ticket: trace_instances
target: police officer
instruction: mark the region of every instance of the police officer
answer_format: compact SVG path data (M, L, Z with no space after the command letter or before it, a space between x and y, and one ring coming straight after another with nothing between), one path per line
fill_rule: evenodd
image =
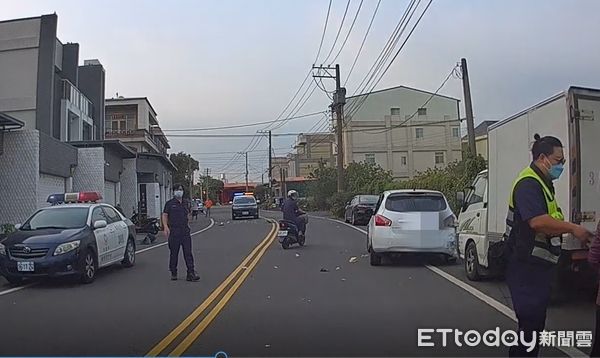
M169 268L171 272L171 280L178 280L177 272L179 251L181 246L183 249L183 254L187 268L187 272L186 281L198 281L200 278L194 270L194 261L192 251L192 246L189 223L191 206L190 203L183 199L184 190L182 185L174 185L174 198L170 200L166 203L163 211L162 218L165 234L168 239L168 244L170 251L170 255Z
M544 329L547 307L549 303L554 270L560 255L561 235L570 234L586 244L591 238L592 234L582 226L564 221L564 216L555 197L555 190L552 182L560 177L565 163L562 144L558 138L547 136L542 138L536 133L532 149L533 161L531 165L523 170L514 182L510 198L507 219L507 230L505 234L507 259L506 276L518 322L519 331L524 332L527 341L531 341L533 333L537 335ZM523 345L510 347L509 356L538 356L539 344L531 352L527 352Z

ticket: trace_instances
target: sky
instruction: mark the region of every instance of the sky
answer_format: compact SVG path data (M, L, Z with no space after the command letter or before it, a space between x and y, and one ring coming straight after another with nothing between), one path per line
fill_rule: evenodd
M107 81L106 96L149 97L163 129L201 128L275 120L294 95L314 62L323 32L329 0L226 0L118 1L86 2L67 0L46 1L0 0L0 20L58 13L58 37L63 42L80 43L80 59L99 59L106 69ZM400 85L435 91L460 59L467 57L475 121L505 118L573 85L600 88L600 48L598 44L600 0L485 0L435 0L375 90ZM170 137L171 151L191 153L214 177L225 171L230 181L242 181L246 158L234 153L248 148L252 138L192 138ZM373 64L408 5L410 0L381 0L380 6L355 68L346 86L351 95ZM344 81L357 54L378 0L364 0L354 27L337 60ZM333 0L319 61L323 61L334 43L348 0ZM267 142L264 138L249 155L251 179L260 181L267 168ZM322 115L291 120L272 133L298 133L321 127ZM325 93L318 89L297 114L325 111L330 102ZM333 53L337 53L362 0L351 0L347 17ZM294 137L274 137L273 146L278 156L291 152ZM459 79L451 79L439 93L463 100L462 89ZM253 134L265 126L258 126L205 133ZM334 89L333 80L323 80L327 89Z

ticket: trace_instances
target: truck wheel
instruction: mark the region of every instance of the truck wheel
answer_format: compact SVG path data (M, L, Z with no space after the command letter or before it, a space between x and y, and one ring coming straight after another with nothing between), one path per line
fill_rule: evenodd
M479 265L477 251L475 243L471 241L467 246L465 253L465 268L466 274L468 279L472 281L477 281L481 278L480 273L480 267Z

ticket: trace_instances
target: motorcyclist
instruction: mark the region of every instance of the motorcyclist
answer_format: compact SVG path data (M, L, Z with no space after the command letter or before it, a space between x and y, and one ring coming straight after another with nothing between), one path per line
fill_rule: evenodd
M287 197L282 206L283 218L285 220L290 221L295 223L298 229L298 234L304 237L306 229L307 219L306 213L299 208L297 202L298 196L298 192L295 190L291 190L287 192Z

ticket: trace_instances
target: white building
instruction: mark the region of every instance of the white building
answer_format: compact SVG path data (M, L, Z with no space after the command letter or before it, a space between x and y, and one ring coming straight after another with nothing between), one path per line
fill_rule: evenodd
M345 108L344 147L344 161L346 165L351 162L367 162L376 163L386 170L392 171L394 177L408 179L429 168L445 167L448 163L462 159L459 112L459 100L453 98L403 86L400 86L347 98Z

